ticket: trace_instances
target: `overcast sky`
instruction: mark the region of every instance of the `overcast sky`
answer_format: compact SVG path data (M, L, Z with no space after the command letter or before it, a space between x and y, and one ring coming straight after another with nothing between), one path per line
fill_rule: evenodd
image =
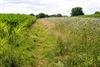
M51 14L55 14L60 13L66 15L70 15L71 9L74 7L82 7L85 14L91 14L95 12L96 11L100 11L100 0L0 0L0 13L23 13L28 14L32 13L37 14L43 12L44 13Z

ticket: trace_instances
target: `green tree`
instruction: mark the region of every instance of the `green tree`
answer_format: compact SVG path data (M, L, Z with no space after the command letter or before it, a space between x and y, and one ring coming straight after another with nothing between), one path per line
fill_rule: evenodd
M62 14L57 14L57 17L62 17Z
M34 16L36 16L32 13L29 15Z
M100 12L98 11L96 11L95 14L100 14Z
M53 14L49 16L51 17L62 17L63 15L59 13L57 14Z
M48 17L48 15L43 13L39 13L37 16L37 18L43 18Z
M72 8L71 15L71 16L75 16L84 15L84 14L81 7L74 7L76 8Z

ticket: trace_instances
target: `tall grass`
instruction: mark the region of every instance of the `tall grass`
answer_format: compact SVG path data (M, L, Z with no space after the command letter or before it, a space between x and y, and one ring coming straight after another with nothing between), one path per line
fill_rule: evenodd
M29 26L36 21L36 18L32 16L27 15L11 14L0 14L0 67L99 67L100 65L100 20L97 18L88 18L72 17L54 18L47 18L46 21L49 20L48 25L50 21L53 25L50 26L50 29L45 25L42 24L41 21L37 22L36 24L32 26L32 28Z
M55 22L55 28L54 33L52 33L54 32L50 33L55 35L53 36L57 38L57 44L58 44L56 48L52 52L55 54L54 59L52 58L54 62L53 61L53 65L51 64L49 64L53 66L51 67L99 67L100 65L100 20L89 18L74 18L76 17L72 18L71 17L69 18L57 18L54 19L52 18L48 20L52 20L50 21ZM55 33L56 31L56 35ZM58 34L60 35L57 35Z

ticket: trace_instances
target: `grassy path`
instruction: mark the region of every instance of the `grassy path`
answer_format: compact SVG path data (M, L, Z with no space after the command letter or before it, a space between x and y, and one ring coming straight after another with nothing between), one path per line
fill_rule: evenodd
M54 47L54 45L56 41L51 41L54 39L52 38L54 37L50 36L49 31L53 28L54 24L47 19L38 19L35 24L32 25L32 30L34 30L38 36L39 40L40 41L36 44L38 45L36 49L34 50L34 54L36 58L37 62L37 67L48 67L46 66L48 62L46 58L44 57L46 52L47 52L53 49ZM38 32L37 33L37 31L38 31Z
M100 28L100 24L98 20L89 18L79 18L75 17L69 18L69 17L67 18L49 18L41 19L37 20L37 21L32 27L32 29L35 36L36 34L36 45L37 45L34 51L34 55L36 59L37 65L36 67L83 67L81 66L86 67L90 66L93 67L98 67L100 66L99 61L100 63L100 51L99 53L100 47L99 49L100 43Z

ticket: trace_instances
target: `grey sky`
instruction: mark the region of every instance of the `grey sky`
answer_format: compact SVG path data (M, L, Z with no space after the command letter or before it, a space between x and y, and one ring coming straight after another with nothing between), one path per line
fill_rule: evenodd
M0 13L23 13L28 14L32 13L37 14L42 12L45 13L50 14L54 14L61 13L65 15L70 15L71 9L74 7L78 7L78 6L82 7L84 12L87 14L91 14L95 12L96 11L100 11L100 0L0 0Z

